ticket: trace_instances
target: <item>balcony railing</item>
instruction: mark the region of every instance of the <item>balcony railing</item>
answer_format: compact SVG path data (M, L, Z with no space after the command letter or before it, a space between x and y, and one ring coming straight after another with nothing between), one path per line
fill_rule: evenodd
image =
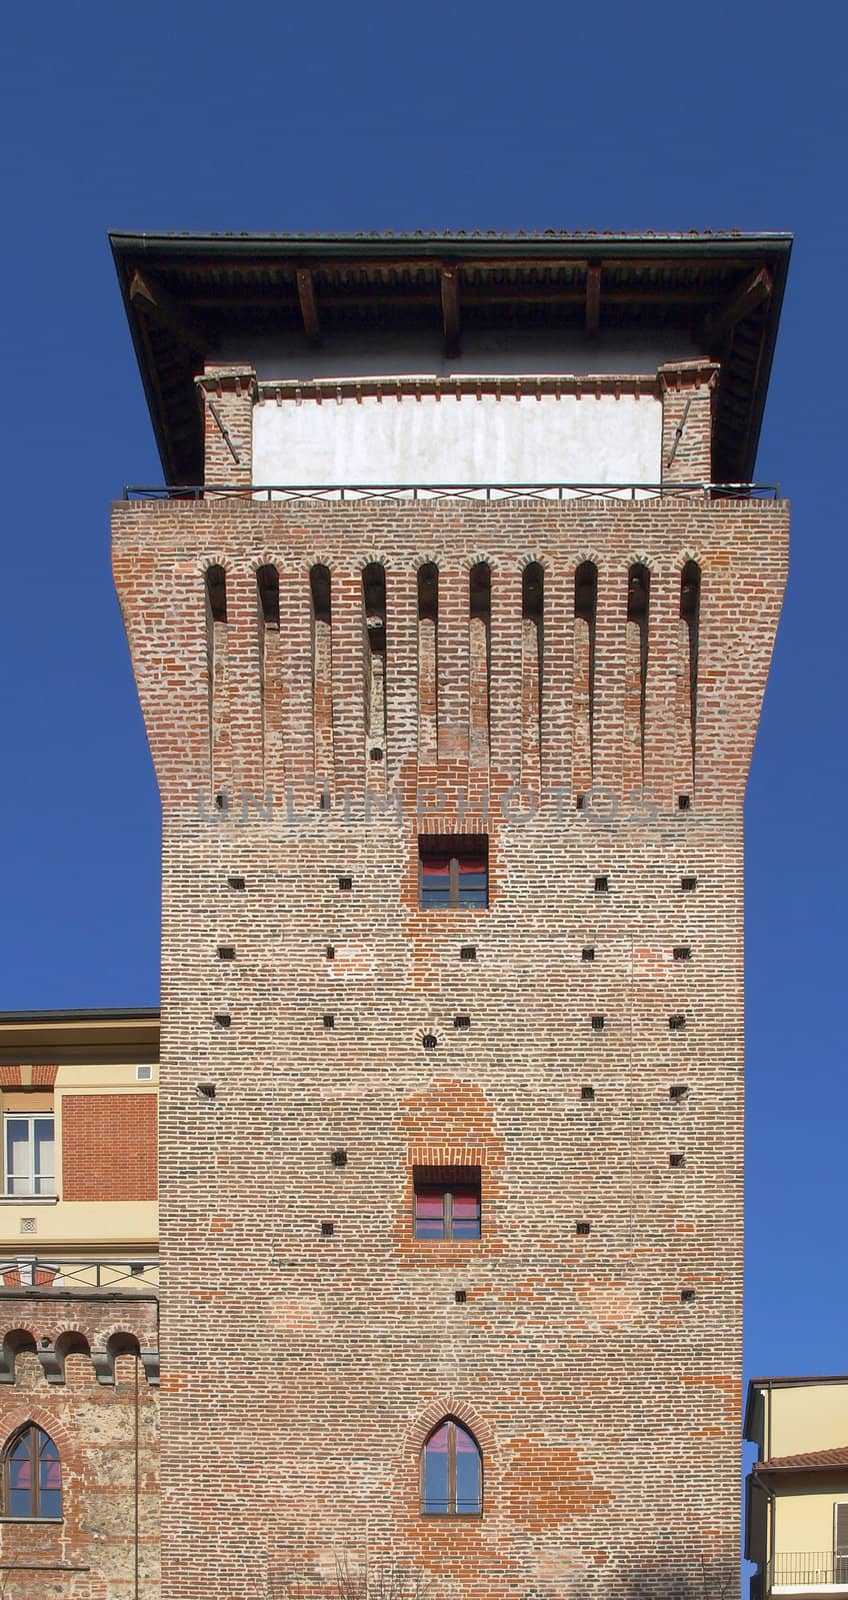
M141 1254L137 1257L102 1257L86 1259L55 1256L41 1258L20 1256L0 1258L0 1299L4 1292L86 1292L101 1290L140 1291L157 1292L159 1283L159 1259Z
M696 482L656 483L426 484L359 485L245 485L219 484L152 486L124 486L125 501L149 500L182 501L230 498L272 502L285 501L347 502L385 500L422 502L446 499L489 502L516 500L561 501L580 499L637 501L658 498L700 498L707 502L726 501L775 500L781 498L778 484Z
M819 1552L793 1552L776 1554L769 1563L768 1572L767 1595L785 1590L789 1593L795 1590L831 1588L848 1592L848 1553L835 1554L831 1551Z

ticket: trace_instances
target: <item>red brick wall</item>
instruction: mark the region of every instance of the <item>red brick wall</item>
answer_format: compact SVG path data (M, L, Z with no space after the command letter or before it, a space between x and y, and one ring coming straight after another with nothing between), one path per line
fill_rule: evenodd
M390 1552L433 1576L435 1600L573 1600L673 1596L738 1568L742 1249L742 799L785 577L788 515L782 504L706 504L701 500L620 504L145 505L114 510L115 571L164 804L161 1119L162 1245L169 1281L163 1302L163 1600L318 1594L339 1550ZM440 786L447 809L422 824L433 831L484 828L487 789L492 893L488 911L421 912L417 904L415 793ZM387 563L386 782L404 809L365 817L364 646L358 574L377 551ZM465 1418L484 1450L485 1506L481 1520L421 1517L416 1462L428 1428L447 1412ZM271 819L240 807L240 791L265 792L255 567L273 561L280 571L283 773ZM479 1244L421 1245L411 1238L414 1164L480 1164L484 1230ZM203 569L225 556L228 579L227 710L234 791L224 812L211 807ZM538 809L508 792L520 781L526 687L520 572L529 559L546 568ZM572 776L586 773L586 731L574 742L571 706L585 719L586 650L574 682L573 572L587 558L599 566L592 771L617 804L575 811ZM312 731L309 567L326 561L333 576L333 773L316 772ZM695 781L690 811L677 810L681 741L679 576L687 558L702 567ZM622 787L634 764L626 575L636 561L651 571L643 773L657 804L649 815ZM480 558L492 564L489 761L470 761L468 570ZM438 754L418 763L416 566L439 563ZM335 809L318 813L317 784L329 778ZM217 1084L214 1101L196 1096L200 1077Z
M62 1100L62 1198L71 1201L134 1201L155 1200L157 1196L157 1099L155 1094L65 1095Z
M14 1381L0 1385L0 1448L20 1426L32 1421L51 1436L60 1454L62 1478L62 1522L0 1522L0 1590L5 1600L50 1600L58 1594L89 1600L153 1600L159 1594L158 1503L158 1393L148 1383L134 1352L115 1356L114 1383L98 1383L90 1352L105 1350L110 1340L147 1349L156 1347L156 1307L149 1299L120 1303L115 1295L101 1298L38 1297L0 1294L0 1342L4 1371L12 1370ZM52 1376L49 1382L35 1349L41 1350ZM59 1368L53 1353L68 1350Z

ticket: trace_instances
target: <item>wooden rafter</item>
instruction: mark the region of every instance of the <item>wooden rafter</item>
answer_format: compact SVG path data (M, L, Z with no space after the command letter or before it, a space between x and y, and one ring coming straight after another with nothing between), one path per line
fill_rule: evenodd
M298 268L296 274L298 298L305 334L310 344L319 344L321 337L320 323L312 271L307 268Z
M718 311L706 319L701 331L705 342L710 345L734 328L736 324L763 302L770 298L773 288L771 273L764 265L748 279Z
M445 348L445 354L455 354L458 348L460 333L460 312L458 270L455 265L444 265L441 270L441 298Z
M141 310L147 320L157 323L168 330L187 348L203 355L208 347L208 339L200 327L155 277L135 270L130 284L129 297L133 306Z
M600 313L601 267L600 263L590 263L587 268L586 287L586 333L592 336L598 334Z

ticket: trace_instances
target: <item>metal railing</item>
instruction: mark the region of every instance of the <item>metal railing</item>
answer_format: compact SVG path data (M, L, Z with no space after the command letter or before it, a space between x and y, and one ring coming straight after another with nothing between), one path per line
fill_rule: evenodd
M766 1592L769 1596L776 1589L791 1590L795 1588L842 1587L848 1592L848 1553L820 1552L801 1552L777 1553L768 1564L768 1579Z
M345 502L384 500L423 502L447 498L487 503L513 500L562 501L575 499L639 501L649 499L700 498L707 502L723 501L779 500L781 488L775 484L697 482L681 483L581 483L325 485L269 485L219 484L151 486L124 486L124 500L193 501L228 498L272 502L292 501Z
M156 1291L159 1284L159 1258L140 1256L119 1258L103 1256L96 1258L7 1256L0 1261L0 1296L6 1291L82 1291L131 1287L139 1290Z

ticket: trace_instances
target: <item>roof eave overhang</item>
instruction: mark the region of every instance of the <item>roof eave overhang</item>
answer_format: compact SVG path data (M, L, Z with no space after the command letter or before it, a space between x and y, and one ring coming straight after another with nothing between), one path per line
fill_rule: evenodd
M133 304L130 292L133 272L145 263L157 263L163 270L190 261L231 267L236 263L271 261L328 266L339 259L378 263L423 261L437 263L475 262L490 267L497 263L569 263L680 261L717 263L726 258L769 266L771 290L744 432L723 475L741 482L752 480L792 245L789 233L680 235L657 233L623 236L597 234L480 236L469 234L379 236L347 235L308 236L283 234L199 235L112 232L109 236L127 318L166 482L185 482L188 468L199 479L199 416L197 444L187 449L175 439L141 317Z

